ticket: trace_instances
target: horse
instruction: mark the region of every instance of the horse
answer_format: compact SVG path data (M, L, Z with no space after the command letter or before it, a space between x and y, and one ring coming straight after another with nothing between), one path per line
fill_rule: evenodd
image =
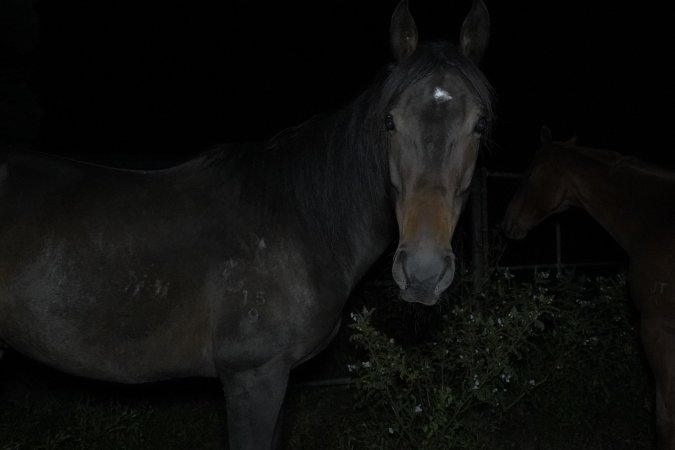
M451 240L468 192L481 143L493 120L493 90L478 66L488 44L489 16L483 0L474 0L462 24L458 43L421 41L406 0L402 0L392 13L389 37L394 60L381 76L342 109L313 118L266 141L219 145L181 164L159 170L123 170L28 150L6 149L0 157L0 344L66 373L118 383L142 383L182 377L218 377L222 383L226 403L229 449L277 449L281 442L280 419L290 371L325 348L340 327L341 311L353 288L382 254L399 239L391 269L403 300L433 306L453 281L455 266Z
M640 334L645 353L655 380L655 410L659 448L663 450L675 450L675 173L645 162L637 158L612 151L579 146L573 140L566 142L553 141L550 130L543 126L540 137L542 146L535 154L525 177L506 209L502 226L507 238L523 239L529 230L553 214L559 213L570 207L577 207L586 211L608 232L627 253L629 264L627 281L631 298L640 315Z

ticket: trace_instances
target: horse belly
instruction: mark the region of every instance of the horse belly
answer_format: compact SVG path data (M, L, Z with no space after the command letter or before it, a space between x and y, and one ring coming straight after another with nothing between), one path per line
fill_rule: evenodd
M6 240L0 240L0 248L7 255L14 255L0 265L0 339L21 353L68 373L105 380L125 382L141 382L185 376L211 376L215 374L212 363L207 303L201 300L198 286L169 267L149 263L135 265L116 256L98 253L91 248L84 254L75 250L77 244L67 240L43 243L43 251L24 253Z

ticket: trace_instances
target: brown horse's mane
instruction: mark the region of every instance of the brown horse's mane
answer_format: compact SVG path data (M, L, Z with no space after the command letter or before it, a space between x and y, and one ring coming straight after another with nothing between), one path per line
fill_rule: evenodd
M631 155L622 154L616 151L575 145L568 143L557 142L556 145L563 148L567 151L573 151L579 154L615 168L625 168L640 171L650 176L671 179L675 180L675 171L664 168Z

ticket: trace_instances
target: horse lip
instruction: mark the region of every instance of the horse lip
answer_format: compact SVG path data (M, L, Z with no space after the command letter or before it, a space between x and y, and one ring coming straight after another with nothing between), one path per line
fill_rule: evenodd
M414 292L413 290L400 291L400 298L405 301L409 303L419 303L427 306L431 306L435 305L438 301L441 296L434 291L432 294L422 294L418 292Z
M530 228L523 224L517 223L514 223L503 226L503 231L507 238L514 240L520 240L526 237L530 229Z
M451 276L447 277L448 268L437 278L435 283L430 279L419 281L415 280L406 282L406 288L400 290L399 295L402 300L411 303L420 303L428 306L435 305L439 300L442 294L452 282L454 278L454 269Z

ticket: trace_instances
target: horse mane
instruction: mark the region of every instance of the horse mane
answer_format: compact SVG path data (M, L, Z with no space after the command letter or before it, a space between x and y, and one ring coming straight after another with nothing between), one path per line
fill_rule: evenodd
M285 224L293 215L328 244L344 242L360 217L367 217L366 208L371 209L382 203L387 198L388 166L384 125L379 121L375 121L368 106L375 91L366 91L349 106L333 114L318 115L297 126L286 129L267 141L219 145L202 156L202 168L214 171L228 188L230 194L241 204L250 206L251 212L257 215L258 223L272 225Z
M384 121L385 113L398 96L411 84L428 76L440 68L453 69L465 79L477 100L484 107L488 119L492 119L492 88L479 70L453 46L447 43L422 43L411 56L399 64L387 67L380 78L356 98L335 113L316 116L297 126L286 129L267 141L217 146L200 157L204 169L215 170L224 181L237 180L227 185L236 187L239 201L249 205L265 219L263 223L288 219L282 215L294 214L332 246L338 246L357 227L370 226L364 222L380 204L394 205L389 196L388 140ZM393 208L387 207L376 213L393 215Z
M675 178L675 172L645 161L632 155L627 155L611 150L588 147L565 144L558 144L562 147L572 150L577 153L595 160L615 168L625 168L639 171L647 175L655 177L668 178L672 179Z

